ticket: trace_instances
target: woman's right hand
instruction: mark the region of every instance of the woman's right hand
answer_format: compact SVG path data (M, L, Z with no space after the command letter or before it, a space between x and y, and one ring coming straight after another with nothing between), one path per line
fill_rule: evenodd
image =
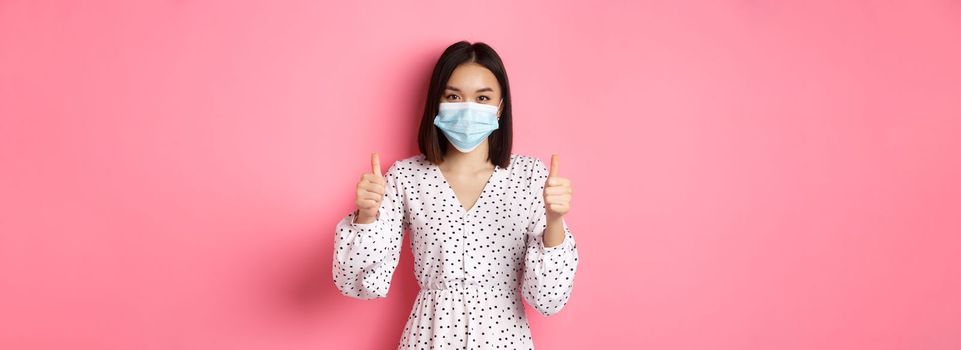
M357 215L354 222L363 224L375 222L378 212L386 190L386 179L382 176L378 153L372 153L371 158L371 171L363 174L358 182L356 190L356 197Z

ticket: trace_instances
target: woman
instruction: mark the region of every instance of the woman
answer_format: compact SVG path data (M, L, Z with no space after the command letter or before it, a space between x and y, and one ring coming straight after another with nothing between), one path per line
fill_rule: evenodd
M560 311L570 297L578 261L577 245L563 217L570 210L571 182L557 175L558 159L553 155L550 172L539 158L511 153L511 101L507 75L499 55L487 44L461 41L447 48L434 67L418 137L421 154L397 161L382 175L378 154L372 154L372 170L362 176L356 187L356 210L349 213L336 225L333 270L336 287L345 295L362 299L386 297L399 258L404 231L409 229L419 291L400 340L399 349L533 349L533 343L521 297L547 317Z

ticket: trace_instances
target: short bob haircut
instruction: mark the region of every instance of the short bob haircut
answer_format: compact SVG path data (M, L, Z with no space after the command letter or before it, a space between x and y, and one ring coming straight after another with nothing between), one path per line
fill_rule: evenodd
M449 142L438 127L433 124L435 118L438 113L439 103L448 81L454 70L461 64L472 62L482 65L492 72L498 81L501 90L502 102L498 128L488 136L489 148L488 159L495 165L506 168L510 162L512 139L511 98L507 75L502 61L498 54L488 45L482 42L470 43L466 41L460 41L449 46L438 59L433 71L428 90L423 116L419 127L418 142L420 152L432 163L439 165L450 146Z

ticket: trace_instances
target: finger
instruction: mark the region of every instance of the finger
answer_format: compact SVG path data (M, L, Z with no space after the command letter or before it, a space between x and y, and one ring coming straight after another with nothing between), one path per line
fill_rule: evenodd
M560 213L565 213L571 208L567 205L557 204L553 204L549 205L549 210Z
M570 185L570 183L569 179L557 176L553 176L548 178L547 183L548 186L559 186Z
M386 186L386 180L383 176L379 176L368 172L369 173L364 173L362 176L362 182L379 185L382 186Z
M387 183L385 177L378 177L378 176L368 172L363 174L359 183L361 187L362 186L374 185L377 186L386 187Z
M544 192L547 195L566 194L570 194L572 190L568 187L560 186L553 186L551 187L547 187Z
M373 200L378 202L382 201L383 195L374 192L368 191L365 190L358 194L358 198L361 199L366 199Z
M372 209L378 207L379 207L378 202L375 201L370 199L359 199L357 203L358 208L363 209Z
M373 184L366 184L368 185L358 187L362 190L373 193L376 193L380 195L384 195L385 193L384 187L379 185Z
M558 174L558 168L559 164L558 155L556 154L552 154L551 161L550 169L549 173L549 177L557 176Z
M386 194L386 185L376 183L364 180L360 182L357 187L356 186L357 191L368 191L377 193L382 194Z
M569 202L572 196L564 194L559 194L557 195L549 195L545 197L545 202L549 204L564 204Z
M371 158L371 172L379 177L382 177L381 167L379 158L379 154L375 152L376 153L372 153Z
M359 199L370 199L374 200L381 201L384 196L384 195L364 189L359 189L356 193L356 198Z

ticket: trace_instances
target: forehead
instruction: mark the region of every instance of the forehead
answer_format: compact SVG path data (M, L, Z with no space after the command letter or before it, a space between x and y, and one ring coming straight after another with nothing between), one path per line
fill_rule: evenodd
M499 92L499 85L497 79L490 70L480 64L474 63L466 63L455 68L450 77L447 85L459 88L462 90L466 89L469 93L484 87L489 87Z

